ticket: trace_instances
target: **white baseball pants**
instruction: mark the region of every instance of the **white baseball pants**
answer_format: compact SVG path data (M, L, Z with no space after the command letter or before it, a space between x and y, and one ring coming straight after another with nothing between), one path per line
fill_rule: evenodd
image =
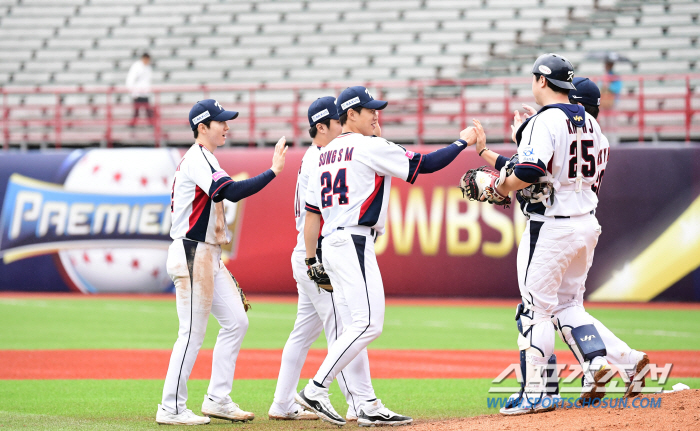
M233 279L221 260L221 246L187 240L175 240L168 249L167 270L175 285L177 310L179 321L178 337L172 352L163 390L162 406L171 413L178 414L186 410L187 392L187 382L204 338L210 312L215 316L221 326L213 352L212 374L207 394L215 401L221 403L229 403L236 361L243 339L248 327L248 320L237 288Z
M592 263L595 249L601 229L594 215L589 214L581 216L566 218L531 216L519 246L517 259L519 284L524 303L534 311L533 320L532 345L543 348L546 359L553 352L554 343L551 337L550 320L559 327L569 327L574 328L588 324L594 324L606 346L608 360L615 364L626 364L631 349L600 322L584 310L583 301L587 276ZM565 331L565 342L570 346L575 346L575 340ZM578 349L571 349L577 355Z
M343 321L344 331L329 349L328 354L314 378L317 383L327 388L335 377L359 355L366 350L367 345L381 334L383 326L385 310L385 302L383 285L374 249L374 238L370 233L370 228L355 227L336 231L322 241L323 264L334 288L334 299Z
M518 249L517 261L518 279L521 295L527 310L531 310L530 318L523 321L526 325L533 326L531 336L530 344L541 352L545 363L554 351L554 330L552 323L562 310L569 310L560 316L563 325L574 324L574 327L594 322L582 306L586 278L593 259L594 250L601 230L596 218L592 213L581 216L566 218L557 218L532 215L529 219Z
M297 282L298 296L298 311L294 327L284 347L281 365L274 398L274 406L277 411L283 412L294 411L294 397L302 368L310 347L324 329L329 349L343 332L343 319L335 298L337 294L323 290L319 292L314 282L309 279L304 261L305 253L293 253L291 259L294 278ZM364 348L338 376L338 382L348 404L350 412L356 415L362 403L368 400L376 398L371 382L367 352ZM351 316L346 316L345 320L351 320ZM348 312L347 306L341 312Z

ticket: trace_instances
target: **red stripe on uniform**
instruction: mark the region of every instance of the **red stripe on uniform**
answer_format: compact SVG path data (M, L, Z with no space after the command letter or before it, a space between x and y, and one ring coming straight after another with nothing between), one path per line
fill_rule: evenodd
M205 192L198 186L196 186L195 195L194 200L192 204L192 212L189 218L189 231L193 228L203 211L209 198Z
M380 189L383 183L383 177L382 177L375 173L375 189L371 194L363 203L361 207L361 212L360 212L358 220L362 219L363 216L370 206L374 200Z
M413 184L413 183L420 168L420 166L422 162L422 154L420 154L420 156L418 164L416 167L416 169L409 183Z
M216 196L219 191L224 185L234 182L232 179L230 179L219 186L212 194L212 196Z
M313 213L320 214L321 214L321 211L317 208L307 204L305 207L306 210Z
M526 163L522 163L518 165L520 165L524 166L533 167L539 169L544 174L546 174L546 171L542 168L539 166L535 164Z

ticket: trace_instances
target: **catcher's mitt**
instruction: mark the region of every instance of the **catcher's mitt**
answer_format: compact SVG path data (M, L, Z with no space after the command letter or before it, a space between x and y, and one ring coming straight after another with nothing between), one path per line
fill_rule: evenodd
M484 166L476 169L472 169L466 172L461 179L459 186L463 193L463 196L472 201L488 202L497 205L502 205L507 209L511 203L510 196L503 196L496 190L501 181L499 173Z
M315 258L306 258L305 262L308 268L307 274L311 280L315 282L320 294L320 288L332 293L333 288L330 282L330 279L325 271L322 263Z
M239 292L244 308L245 312L246 312L253 307L252 306L248 301L245 294L244 293L238 282L230 271L229 272Z

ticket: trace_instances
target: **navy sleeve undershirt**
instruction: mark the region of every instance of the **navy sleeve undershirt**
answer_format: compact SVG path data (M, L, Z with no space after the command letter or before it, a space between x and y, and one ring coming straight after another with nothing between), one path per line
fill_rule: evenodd
M272 170L269 169L255 177L240 181L235 181L225 185L213 199L216 203L226 199L233 202L237 202L258 192L261 190L276 176Z
M463 145L458 145L457 143L453 143L445 147L423 156L423 160L419 169L419 173L432 173L442 169L451 163L459 154L463 149L467 148L467 142L460 139L457 141Z
M500 155L499 155L495 164L495 169L499 171L502 169L509 160L510 159L504 156Z

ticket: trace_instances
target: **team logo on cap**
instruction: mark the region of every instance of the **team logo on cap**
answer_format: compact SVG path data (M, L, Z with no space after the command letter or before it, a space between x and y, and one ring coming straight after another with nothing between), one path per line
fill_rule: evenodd
M548 75L552 73L550 68L544 65L540 65L538 69L542 74Z
M315 122L324 117L328 115L329 115L329 113L328 109L325 109L315 114L311 117L313 122Z
M210 116L210 114L208 110L193 118L192 123L193 121L193 125L195 125L199 123Z
M574 76L574 72L572 71L568 71L568 79L566 80L571 81L572 81Z
M214 102L215 106L217 106L220 110L224 110L224 108L220 105L218 101L215 100Z
M348 108L352 106L360 103L360 101L359 97L354 97L354 98L347 101L341 104L341 106L342 110L346 110Z

